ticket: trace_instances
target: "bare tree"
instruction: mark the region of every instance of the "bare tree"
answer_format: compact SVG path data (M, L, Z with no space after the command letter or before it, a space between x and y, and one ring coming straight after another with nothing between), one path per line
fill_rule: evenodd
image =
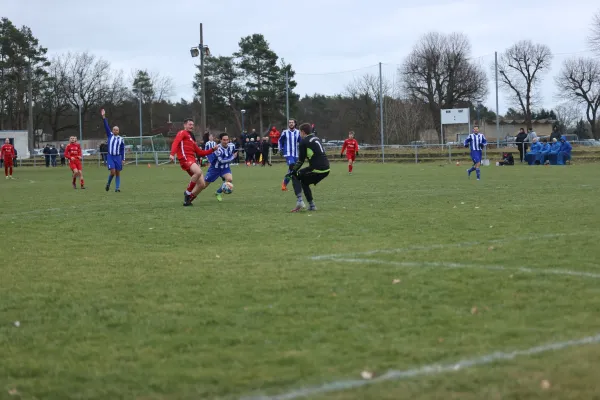
M48 71L48 78L42 90L41 97L41 102L43 106L41 109L42 114L46 117L49 125L52 131L53 140L57 140L60 132L78 127L73 123L73 119L68 117L73 108L69 102L66 89L67 85L67 78L65 58L60 56L52 58Z
M447 35L432 32L423 36L415 46L400 69L405 93L414 100L427 104L440 140L441 140L441 121L440 110L446 108L454 108L458 106L467 106L469 103L483 99L487 93L488 85L486 74L480 67L470 61L471 46L468 39L464 34L456 33Z
M567 131L575 128L577 123L581 118L582 112L580 104L576 102L571 101L567 101L558 105L554 109L557 119L559 132L567 133Z
M600 108L600 61L592 58L583 57L566 60L561 71L556 80L559 90L562 96L577 102L581 104L585 107L587 119L590 125L592 136L596 139L600 139L600 133L597 126L598 112Z
M154 95L153 102L161 102L168 99L172 97L175 92L175 86L171 77L162 75L158 72L150 72L150 80L152 81L154 89Z
M91 107L100 105L104 102L108 89L111 85L112 76L109 62L102 59L98 59L93 55L85 52L83 53L68 53L64 55L63 64L65 68L66 78L66 95L69 102L74 108L78 107L79 101L81 101L81 107L82 117L85 117Z
M594 15L593 19L591 32L588 38L589 44L592 50L600 57L600 10Z
M549 47L542 44L535 44L528 40L524 40L518 42L501 54L498 62L499 76L499 80L502 87L508 92L516 106L521 109L525 117L525 123L528 128L532 128L532 122L531 111L534 101L535 92L537 84L541 82L542 75L550 69L553 56Z
M372 140L379 136L380 128L380 103L379 94L380 84L378 76L371 74L366 74L361 77L356 79L351 83L346 86L344 94L351 99L347 117L353 120L353 129L361 131L366 133L366 137ZM392 87L391 83L386 80L381 81L382 91L384 98L390 95Z

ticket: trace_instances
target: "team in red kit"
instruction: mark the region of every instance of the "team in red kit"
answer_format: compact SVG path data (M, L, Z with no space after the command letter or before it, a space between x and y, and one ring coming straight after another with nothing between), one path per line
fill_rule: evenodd
M172 145L170 156L170 160L174 162L175 154L181 167L191 178L189 183L184 193L184 206L191 206L193 201L203 189L207 186L203 176L201 168L197 162L196 155L203 157L213 153L217 148L216 146L207 150L200 149L196 142L195 137L193 133L194 129L194 123L192 119L186 119L184 122L184 129L178 132Z
M80 185L81 189L85 189L82 168L82 149L75 136L71 136L69 139L70 143L66 146L65 151L65 157L69 162L69 166L72 172L72 182L73 190L77 188L76 182L78 177L80 181Z
M343 157L345 150L346 152L346 157L348 161L348 171L351 175L353 171L353 165L359 150L359 146L358 142L354 137L354 132L350 130L348 137L344 142L341 150L340 157Z
M14 179L12 175L13 173L13 161L15 154L14 146L11 144L9 139L7 138L2 146L0 150L0 159L2 159L4 164L5 175L6 179Z

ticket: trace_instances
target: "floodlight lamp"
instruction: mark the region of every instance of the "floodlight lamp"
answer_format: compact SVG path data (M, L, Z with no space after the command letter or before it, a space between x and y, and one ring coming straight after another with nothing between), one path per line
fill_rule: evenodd
M190 49L191 58L192 57L198 57L199 55L199 51L197 47L194 47Z

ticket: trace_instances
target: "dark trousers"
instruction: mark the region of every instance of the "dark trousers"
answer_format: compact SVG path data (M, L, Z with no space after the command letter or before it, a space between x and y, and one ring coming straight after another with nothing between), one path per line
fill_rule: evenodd
M294 181L299 182L306 198L309 203L313 201L313 197L310 185L316 185L325 178L329 175L329 171L325 172L316 172L309 167L299 170L297 175L293 177ZM296 188L296 185L293 186Z
M50 156L48 155L45 156L45 161L46 167L49 167L50 165Z
M65 158L63 155L61 158L61 166L65 166Z
M269 161L269 156L268 147L267 150L262 152L262 163L263 167L266 163L270 166L271 166L271 163Z
M527 148L524 144L521 143L517 145L518 147L520 159L520 162L523 162L524 160L524 158Z

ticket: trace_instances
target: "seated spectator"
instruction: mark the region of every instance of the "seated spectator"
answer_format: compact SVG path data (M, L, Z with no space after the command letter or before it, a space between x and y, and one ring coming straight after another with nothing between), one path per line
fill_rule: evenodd
M571 155L572 145L567 141L565 136L561 136L560 139L560 148L558 158L558 165L565 165L565 162L571 160Z
M560 152L561 145L560 141L559 143L555 137L554 139L552 139L553 142L551 146L550 151L548 155L548 160L550 165L557 165L558 161L559 152Z
M525 160L527 161L528 165L538 165L540 164L540 160L542 148L542 146L539 142L537 137L532 138L532 144L530 149L531 150L527 152L525 156Z
M502 156L503 158L501 159L503 160L498 163L499 166L513 166L514 164L514 158L512 154L513 153L508 153L504 152Z
M551 144L549 143L547 138L542 139L542 147L540 160L541 164L545 164L550 162L549 161L548 157L550 153L551 149Z

